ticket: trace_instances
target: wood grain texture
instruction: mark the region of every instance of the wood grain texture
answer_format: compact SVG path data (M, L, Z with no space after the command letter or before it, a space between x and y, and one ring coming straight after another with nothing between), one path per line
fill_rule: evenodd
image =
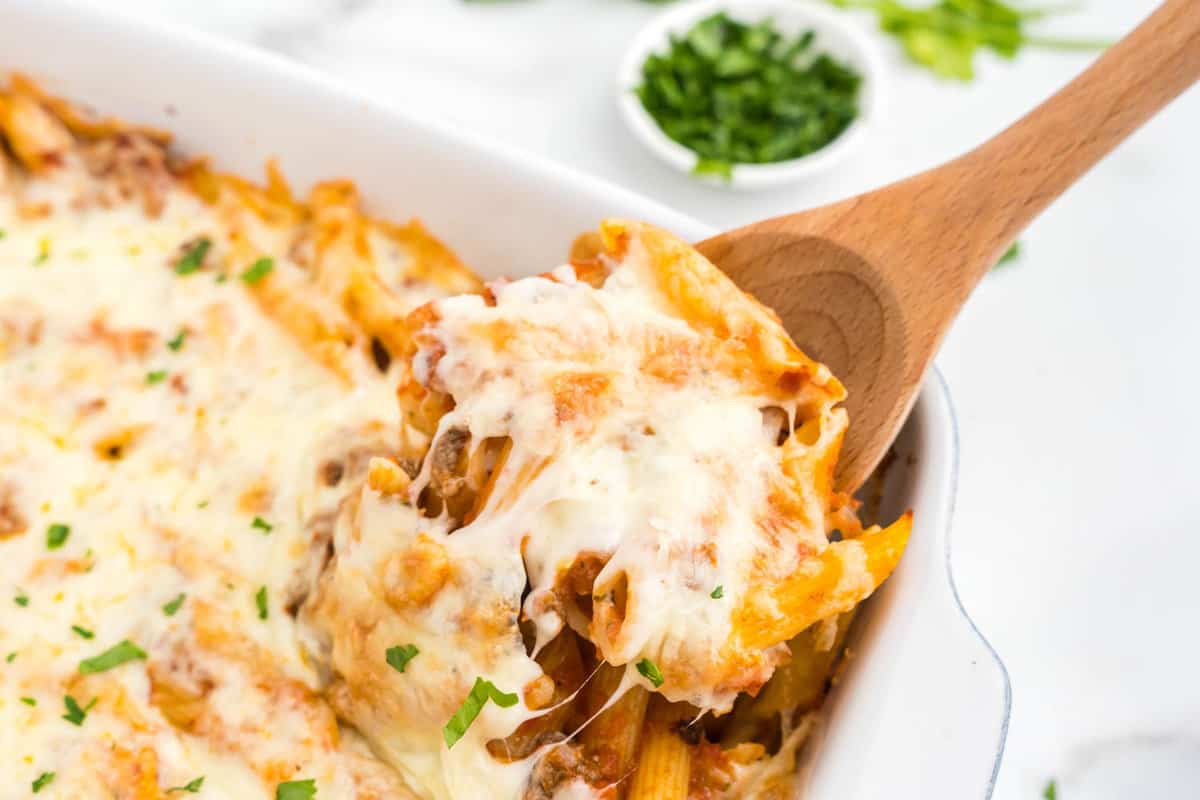
M998 136L952 162L881 189L817 209L760 222L708 239L697 247L744 289L775 310L805 352L829 365L847 387L851 425L837 473L841 488L856 489L883 456L906 416L942 338L971 291L1030 222L1120 142L1200 78L1200 0L1167 0L1151 17L1054 96Z

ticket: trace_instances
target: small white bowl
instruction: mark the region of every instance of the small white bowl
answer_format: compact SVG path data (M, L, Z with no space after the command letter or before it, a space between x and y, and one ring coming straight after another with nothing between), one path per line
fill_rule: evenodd
M635 91L641 82L643 63L653 53L666 53L672 35L683 35L702 19L721 11L740 22L753 24L770 17L780 32L789 37L797 37L810 29L815 33L814 50L828 54L858 71L862 77L859 99L859 115L837 138L818 151L796 159L766 164L734 164L730 181L718 176L696 176L710 183L733 188L753 189L793 182L829 168L860 144L873 121L879 116L882 90L882 63L872 42L839 12L792 0L699 0L674 6L652 20L633 40L621 65L618 78L618 103L622 116L636 137L661 159L682 172L691 173L697 160L696 153L668 137L642 105Z

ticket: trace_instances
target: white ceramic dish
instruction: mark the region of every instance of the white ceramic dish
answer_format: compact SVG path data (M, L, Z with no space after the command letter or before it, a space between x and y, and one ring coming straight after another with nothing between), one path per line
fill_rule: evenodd
M801 158L770 164L734 164L731 180L713 176L696 176L700 180L716 185L739 189L763 188L797 181L832 167L859 146L880 114L883 86L882 63L872 42L842 14L795 0L699 0L673 6L652 20L631 42L618 71L617 100L621 115L632 132L656 156L682 172L691 173L698 158L694 152L668 137L642 105L634 90L641 82L642 65L650 54L663 52L668 48L671 36L684 34L701 20L722 10L739 22L756 23L769 18L783 34L794 37L811 30L817 35L813 47L853 66L863 77L859 98L860 114L839 137L822 149Z
M320 177L353 176L375 211L400 217L417 213L473 265L490 275L539 272L559 262L576 233L591 227L603 216L621 215L649 220L696 240L712 233L697 222L597 180L380 107L303 68L230 43L57 0L0 0L0 70L21 69L62 95L85 99L103 111L176 130L181 149L210 154L221 168L258 175L266 158L277 155L285 172L300 186ZM813 755L806 797L872 800L876 798L986 798L990 793L1005 738L1010 692L1004 668L958 604L949 572L949 530L956 476L955 423L944 386L935 378L925 388L897 446L900 454L887 486L887 513L914 507L917 525L900 569L870 603L852 646L856 654L831 702L829 722Z

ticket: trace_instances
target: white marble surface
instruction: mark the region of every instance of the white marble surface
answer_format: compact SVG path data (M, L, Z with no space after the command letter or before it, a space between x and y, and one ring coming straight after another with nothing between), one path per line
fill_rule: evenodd
M1196 593L1200 560L1200 409L1200 313L1200 90L1193 90L1109 158L1041 218L1025 236L1022 260L985 281L952 332L939 359L958 406L963 451L954 562L963 601L1010 669L1015 697L1008 746L995 796L1000 800L1039 797L1048 777L1058 777L1060 798L1200 798L1200 604ZM530 0L482 4L449 0L128 0L123 6L235 37L308 63L395 105L420 109L631 187L712 223L726 226L816 204L878 185L958 154L1010 122L1086 66L1089 55L1026 52L1014 63L983 57L980 79L969 85L946 84L906 64L891 42L875 34L891 72L886 118L857 157L828 176L803 186L755 194L734 194L703 187L655 162L626 134L615 112L612 82L625 42L656 9L632 0ZM1083 0L1083 12L1054 21L1054 31L1117 37L1130 29L1156 5L1150 0Z

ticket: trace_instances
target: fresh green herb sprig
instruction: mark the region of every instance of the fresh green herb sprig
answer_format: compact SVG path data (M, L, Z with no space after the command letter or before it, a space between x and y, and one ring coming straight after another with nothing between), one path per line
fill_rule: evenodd
M642 83L634 90L646 110L666 135L697 154L695 173L731 177L733 164L773 163L798 158L822 149L842 134L859 114L858 96L862 77L851 67L815 50L812 31L792 39L780 33L770 19L750 26L719 13L703 19L682 36L673 36L666 52L649 55L642 68Z
M146 652L129 640L123 640L97 656L81 661L78 668L79 674L93 674L103 672L114 668L133 660L145 660L147 656Z
M502 692L492 682L478 676L472 688L460 707L443 728L443 737L448 749L452 748L463 736L489 700L501 708L509 708L519 701L518 694Z
M1062 9L1021 9L999 0L941 0L931 5L910 7L896 0L825 0L836 7L869 10L876 12L880 29L897 38L912 61L945 78L969 81L974 78L974 59L977 52L986 48L1005 58L1012 59L1025 46L1065 50L1103 49L1109 43L1091 40L1044 37L1029 33L1026 25Z
M306 779L283 782L277 785L275 796L276 800L313 800L317 793L317 787L314 779Z

